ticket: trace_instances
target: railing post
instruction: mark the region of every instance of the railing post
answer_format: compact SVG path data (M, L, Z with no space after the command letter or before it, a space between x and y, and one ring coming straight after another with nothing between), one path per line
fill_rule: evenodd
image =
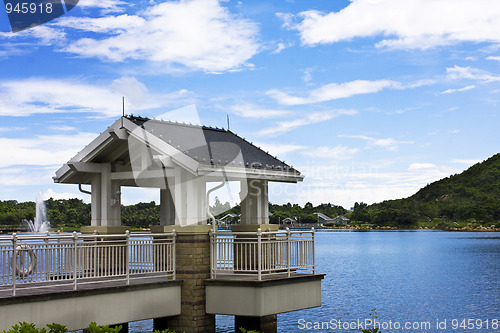
M312 254L313 274L316 274L315 259L315 230L313 226L312 231Z
M172 231L173 235L172 248L173 246L172 255L172 262L173 268L172 266L173 274L173 280L176 280L176 231L174 228Z
M289 278L291 275L290 265L291 257L291 250L290 237L291 233L289 228L287 226L286 231L286 235L287 253L287 274Z
M60 272L60 267L61 265L60 260L62 251L60 244L60 236L61 232L59 229L57 232L57 238L56 257L56 261L55 265L57 266L57 272L56 270L57 279L59 279L61 275Z
M260 282L262 271L261 273L262 266L261 268L262 262L262 239L261 241L262 233L261 228L258 228L257 231L257 236L258 240L257 247L258 245L257 252L257 257L258 263L257 261L258 273L258 279Z
M12 295L16 297L16 280L17 260L17 234L13 232L12 237L13 249L13 253L11 261L12 275Z
M50 254L49 247L49 243L50 233L48 230L46 233L46 237L44 241L45 245L44 258L45 259L44 261L45 281L49 280L50 275L50 271L49 267L48 267L51 261L49 257L49 252Z
M74 231L73 234L73 241L74 247L73 245L74 250L73 261L74 259L73 268L73 274L74 284L73 289L76 290L77 290L77 247L77 240L78 236L76 231Z
M130 234L129 230L126 230L125 234L126 238L125 251L125 258L126 278L126 284L129 285L130 283L130 263L129 248ZM154 245L152 242L152 247L154 247Z

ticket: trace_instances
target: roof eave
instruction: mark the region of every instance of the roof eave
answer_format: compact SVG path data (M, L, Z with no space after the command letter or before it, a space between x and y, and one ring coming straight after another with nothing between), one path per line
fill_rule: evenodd
M263 169L254 169L238 167L231 167L227 166L223 167L216 167L201 165L198 169L198 175L201 176L219 178L217 179L224 178L228 180L257 179L279 182L290 182L294 183L303 182L304 176L297 172L279 171Z

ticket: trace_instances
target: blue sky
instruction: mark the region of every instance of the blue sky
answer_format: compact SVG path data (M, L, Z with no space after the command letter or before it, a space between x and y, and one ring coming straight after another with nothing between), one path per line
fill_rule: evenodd
M126 97L126 113L152 117L186 106L178 120L226 128L226 115L230 116L230 129L300 170L307 178L299 185L271 184L270 199L273 203L334 203L349 208L357 201L370 203L409 196L428 183L458 173L498 152L500 87L500 6L493 0L455 0L217 1L213 0L167 1L81 0L75 8L62 17L43 25L17 33L11 33L4 7L0 8L0 189L0 200L34 201L38 192L57 198L77 197L89 201L75 186L55 184L51 181L55 171L122 114L121 97ZM124 204L158 199L158 192L144 190L124 192Z

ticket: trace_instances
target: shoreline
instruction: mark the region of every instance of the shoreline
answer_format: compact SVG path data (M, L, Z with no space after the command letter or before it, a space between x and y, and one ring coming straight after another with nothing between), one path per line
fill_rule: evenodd
M326 226L325 229L333 229L356 230L362 231L365 230L431 230L446 231L479 232L500 232L500 228L485 227L481 225L476 227L444 227L446 228L428 227L404 228L389 226L375 226L371 227L367 226L355 226L357 225L352 226L348 225L349 226Z

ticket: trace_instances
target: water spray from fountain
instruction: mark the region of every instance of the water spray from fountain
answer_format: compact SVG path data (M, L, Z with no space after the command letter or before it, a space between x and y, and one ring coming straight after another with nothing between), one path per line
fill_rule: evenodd
M40 191L37 196L36 203L36 212L35 216L34 221L28 220L24 220L28 227L28 232L41 233L46 233L50 227L50 223L47 219L46 208L45 203L43 200L43 196Z

